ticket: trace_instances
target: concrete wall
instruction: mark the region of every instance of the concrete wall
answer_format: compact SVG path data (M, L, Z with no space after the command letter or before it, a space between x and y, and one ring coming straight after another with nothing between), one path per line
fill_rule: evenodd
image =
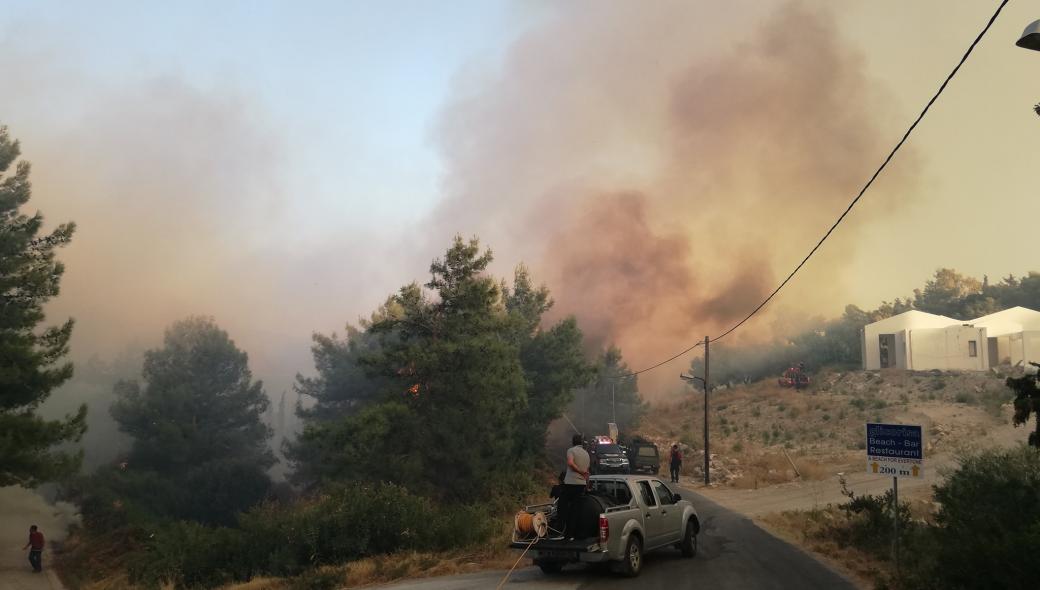
M908 331L918 329L940 328L952 325L960 325L959 321L947 317L930 314L914 310L867 325L863 329L863 341L864 347L862 355L864 369L871 370L880 370L880 359L879 336L883 334L893 334L896 340L893 355L896 367L903 368L909 368Z
M908 369L908 331L902 331L896 334L896 368L903 369Z
M985 329L971 326L951 326L946 328L911 330L909 334L909 368L916 370L968 370L979 371L988 369L988 342ZM969 355L970 341L975 341L975 357Z
M1040 363L1040 331L1027 331L1022 333L1023 339L1023 354L1025 362L1024 365L1029 368L1028 362L1036 362Z
M1009 334L1009 350L1010 363L1012 366L1021 365L1025 365L1024 356L1024 342L1023 333Z

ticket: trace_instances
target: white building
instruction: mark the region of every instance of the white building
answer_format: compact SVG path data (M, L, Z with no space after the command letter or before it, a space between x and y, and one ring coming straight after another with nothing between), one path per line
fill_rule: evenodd
M978 318L965 321L913 310L865 326L863 330L863 365L865 369L896 368L918 370L984 370L999 364L1024 364L1028 361L1040 362L1040 313L1020 306Z
M1040 363L1040 312L1018 306L972 320L973 324L986 328L988 340L988 355L991 361L989 366L995 366L1000 364L1023 365L1030 361Z

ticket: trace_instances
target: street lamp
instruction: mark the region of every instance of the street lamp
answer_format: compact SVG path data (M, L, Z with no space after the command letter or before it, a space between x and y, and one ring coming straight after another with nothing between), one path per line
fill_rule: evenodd
M1023 32L1022 36L1016 43L1017 46L1028 49L1040 51L1040 19L1027 26ZM1039 117L1040 115L1040 102L1033 108Z
M1037 20L1026 27L1021 38L1017 41L1016 45L1023 48L1040 51L1040 20Z

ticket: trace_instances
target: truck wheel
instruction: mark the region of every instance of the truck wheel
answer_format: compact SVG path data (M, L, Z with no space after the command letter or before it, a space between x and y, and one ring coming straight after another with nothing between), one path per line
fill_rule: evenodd
M545 574L550 575L559 574L563 568L563 564L559 562L550 562L536 561L535 563L541 570Z
M683 556L687 558L692 558L696 555L698 546L694 523L692 519L687 522L684 536L679 548Z
M627 577L633 577L638 576L641 570L643 557L642 548L642 541L636 534L631 534L627 543L624 557L620 564L620 572Z

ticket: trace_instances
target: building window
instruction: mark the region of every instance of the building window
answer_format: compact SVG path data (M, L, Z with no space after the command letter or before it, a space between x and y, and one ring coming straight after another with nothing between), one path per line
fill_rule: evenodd
M977 357L977 342L974 340L968 340L968 347L969 357Z

